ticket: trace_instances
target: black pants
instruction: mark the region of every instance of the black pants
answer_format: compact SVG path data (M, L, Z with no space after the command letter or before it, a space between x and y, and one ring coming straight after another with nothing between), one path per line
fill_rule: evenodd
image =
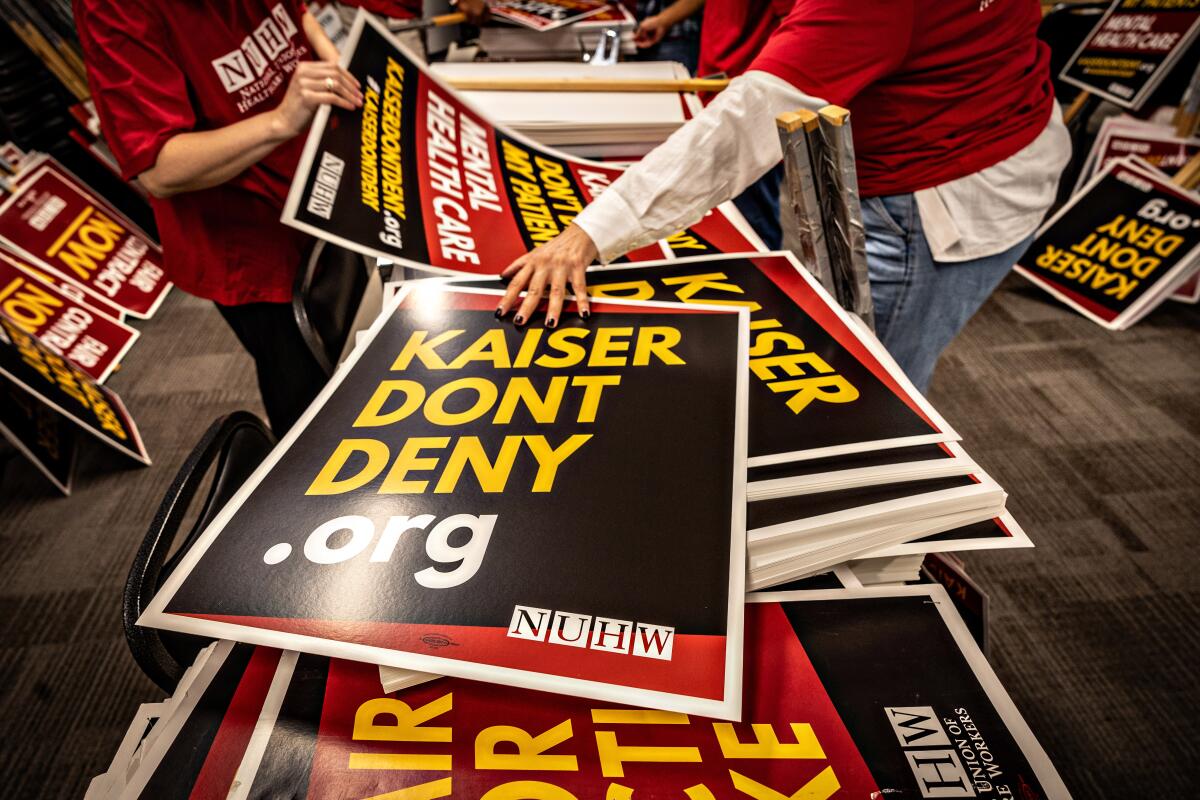
M217 308L244 347L255 361L260 392L271 427L277 436L282 437L298 419L328 380L303 339L296 322L291 303L254 303L227 307L218 303Z

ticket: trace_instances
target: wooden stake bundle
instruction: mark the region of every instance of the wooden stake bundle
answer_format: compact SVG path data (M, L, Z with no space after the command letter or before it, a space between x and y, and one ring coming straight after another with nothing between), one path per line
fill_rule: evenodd
M807 109L782 114L776 118L785 169L785 180L782 191L781 223L783 230L785 247L794 251L809 271L832 296L836 294L818 196L814 164L810 150L810 143L814 137L819 137L819 122L817 114Z
M873 329L874 316L866 258L866 239L860 203L848 109L830 105L815 113L806 109L780 115L776 120L785 165L786 181L782 194L781 221L788 246L798 253L807 268L842 306L857 315Z
M822 148L816 171L830 260L839 304L861 317L873 330L874 318L866 258L866 240L859 196L849 110L829 104L818 112Z
M1171 182L1189 191L1195 190L1200 184L1200 153L1197 153L1172 177Z

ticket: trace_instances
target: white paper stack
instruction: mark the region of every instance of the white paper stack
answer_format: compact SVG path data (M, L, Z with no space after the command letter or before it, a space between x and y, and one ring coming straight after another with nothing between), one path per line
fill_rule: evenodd
M582 157L634 158L644 155L667 138L702 107L695 94L675 93L465 91L464 95L491 119L505 124L545 145L552 146ZM430 66L440 78L534 79L538 78L683 79L688 77L686 69L676 62L628 62L599 67L569 62L538 61L501 63L475 62L434 64Z

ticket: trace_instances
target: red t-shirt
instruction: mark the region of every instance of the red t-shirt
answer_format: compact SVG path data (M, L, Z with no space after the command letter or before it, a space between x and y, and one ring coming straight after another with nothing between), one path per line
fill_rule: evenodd
M697 74L702 76L722 72L734 77L743 74L762 49L774 31L791 10L794 0L706 0L703 11L699 63Z
M1006 159L1032 142L1044 130L1054 103L1047 46L1035 37L1041 14L1039 0L796 0L793 8L748 68L774 73L806 93L850 109L860 191L864 197L909 193L973 174Z
M343 5L359 7L378 15L399 19L408 19L421 17L423 13L423 0L341 0Z
M279 105L298 61L309 58L310 49L300 21L305 10L302 0L75 0L75 16L88 70L89 81L105 137L127 180L153 167L164 144L176 134L222 128ZM172 282L187 292L225 304L290 301L295 275L312 239L278 221L305 139L300 137L282 145L239 176L217 187L151 200L163 247L166 268Z

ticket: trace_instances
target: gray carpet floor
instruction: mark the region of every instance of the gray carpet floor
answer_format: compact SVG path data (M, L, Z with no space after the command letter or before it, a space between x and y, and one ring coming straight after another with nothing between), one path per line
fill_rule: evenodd
M1039 546L1033 550L969 554L967 568L992 596L992 662L1076 798L1190 798L1200 795L1200 625L1200 559L1200 308L1169 303L1129 332L1110 333L1056 305L1014 276L989 302L943 359L930 398L964 437L969 452L1010 492L1009 507ZM86 446L71 499L61 499L19 458L0 466L0 798L77 798L110 760L138 703L161 700L160 692L138 671L126 649L119 620L121 592L131 558L171 477L211 420L236 408L259 409L251 365L210 305L175 292L155 320L139 325L145 334L110 383L137 418L155 463L148 469L125 465L97 446Z

